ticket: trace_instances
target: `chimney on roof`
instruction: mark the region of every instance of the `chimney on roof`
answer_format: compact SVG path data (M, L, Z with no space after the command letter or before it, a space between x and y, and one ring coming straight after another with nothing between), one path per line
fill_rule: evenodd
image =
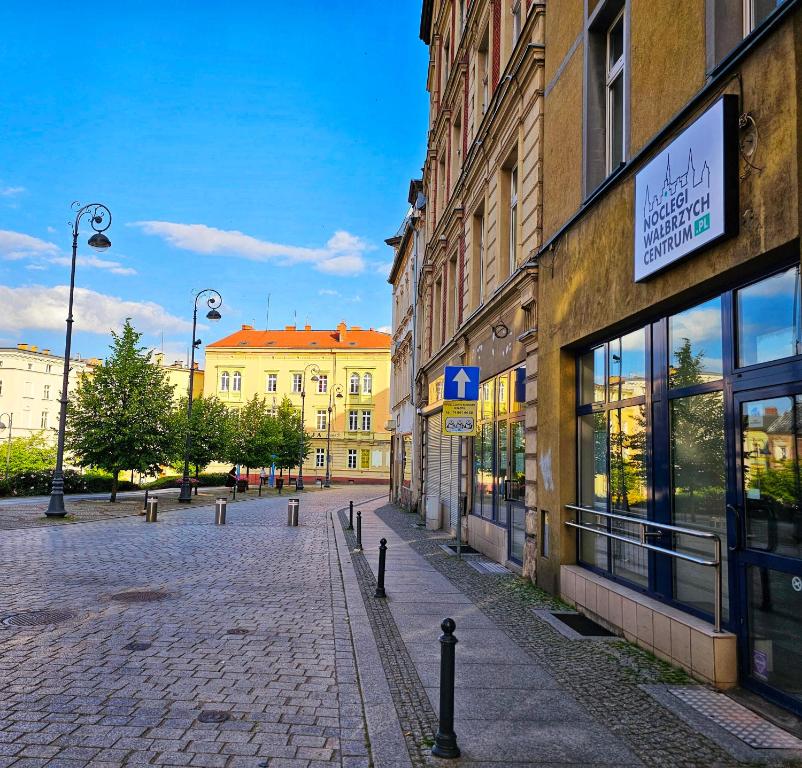
M42 350L42 353L45 355L49 355L51 351L50 349L46 348Z
M195 361L197 362L194 362L193 370L199 370L199 362Z
M285 327L285 331L294 331L296 330L296 326L294 325L288 325L286 326Z
M38 350L38 346L36 345L31 345L29 349L29 351L33 352L37 352Z
M312 326L310 324L306 324L304 327L305 332L306 331L310 331L312 330Z
M346 334L347 328L345 322L341 321L337 327L338 339L340 342L344 342L346 338Z
M241 329L241 330L245 331L248 330L252 330L254 329L252 325L246 324L242 324Z
M352 325L350 330L358 331L362 330L361 326L355 325L353 327Z
M26 343L18 343L17 346L18 350L25 351L29 350L28 349L28 344Z
M183 361L181 360L174 360L173 367L183 368Z

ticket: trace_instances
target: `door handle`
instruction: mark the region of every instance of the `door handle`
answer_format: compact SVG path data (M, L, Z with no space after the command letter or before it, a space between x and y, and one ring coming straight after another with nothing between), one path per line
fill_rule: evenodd
M735 519L735 546L728 546L728 551L733 552L739 551L742 547L741 526L741 514L740 510L737 506L730 504L726 504L726 510L734 515Z

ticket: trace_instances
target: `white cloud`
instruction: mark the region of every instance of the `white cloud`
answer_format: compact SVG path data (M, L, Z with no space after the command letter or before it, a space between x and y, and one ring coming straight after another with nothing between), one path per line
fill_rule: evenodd
M375 273L380 275L385 278L388 278L394 261L387 261L385 262L378 262L373 264L373 269Z
M171 332L189 332L192 325L187 321L172 315L163 307L153 302L136 302L82 288L75 288L74 308L75 330L94 333L107 334L111 328L118 329L123 325L125 318L130 317L136 329L146 333ZM15 331L25 329L63 330L69 290L67 285L48 287L35 285L15 288L0 286L0 304L4 309L0 319L0 330Z
M377 331L382 333L391 334L392 330L391 326L387 325L383 325L385 326L380 326L376 329Z
M101 259L93 256L78 256L75 263L80 267L103 269L107 270L113 274L126 276L138 274L136 270L132 268L123 266L120 262ZM54 264L69 266L71 262L71 258L64 256L60 256L48 260Z
M325 296L338 296L340 295L338 291L330 289L321 289L318 291L318 295Z
M140 228L147 234L160 237L176 248L209 255L222 254L260 262L275 260L284 266L307 262L323 273L337 275L354 275L362 273L367 268L364 254L372 248L366 241L345 231L337 231L327 242L324 247L314 248L276 243L259 239L236 230L223 230L201 224L185 224L162 221L141 221L131 224Z
M0 257L7 260L17 260L40 256L51 256L59 253L59 248L55 244L21 233L5 230L0 230Z
M18 187L10 186L8 187L0 188L0 197L8 197L6 198L15 197L23 193L27 190L25 187L17 186Z

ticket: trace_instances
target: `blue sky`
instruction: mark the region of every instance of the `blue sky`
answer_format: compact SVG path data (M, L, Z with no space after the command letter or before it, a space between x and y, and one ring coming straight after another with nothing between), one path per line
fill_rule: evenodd
M91 231L85 224L80 240L73 350L85 356L106 354L110 329L130 314L148 346L161 347L175 359L186 355L193 296L199 288L214 287L224 296L223 321L199 333L205 344L251 322L264 328L269 293L271 328L308 320L314 327L333 327L341 320L369 328L390 325L390 291L385 279L392 253L383 241L395 232L405 212L408 181L420 173L427 138L426 47L418 38L420 0L284 2L241 0L235 3L150 1L80 5L45 0L33 9L29 3L7 0L0 7L0 28L13 31L0 46L0 74L3 84L0 144L0 346L24 342L63 351L72 200L105 203L112 210L111 249L98 255L84 245Z

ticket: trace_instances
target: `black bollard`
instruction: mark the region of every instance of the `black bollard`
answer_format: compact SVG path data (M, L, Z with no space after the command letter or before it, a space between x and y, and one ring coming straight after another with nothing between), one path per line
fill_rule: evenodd
M373 596L377 598L386 598L385 585L384 587L385 574L386 558L387 542L385 538L380 539L377 587Z
M143 512L140 514L145 514L147 510L148 501L149 493L149 489L146 489L144 503L143 508Z
M432 752L433 756L444 758L458 758L460 754L453 726L454 720L455 655L456 638L453 634L456 625L452 618L447 618L442 621L441 626L443 633L439 639L441 646L440 688L440 703L439 726Z
M349 521L348 530L353 530L353 501L349 501Z
M362 549L361 523L361 511L357 511L356 537L357 541L357 549L361 551Z

